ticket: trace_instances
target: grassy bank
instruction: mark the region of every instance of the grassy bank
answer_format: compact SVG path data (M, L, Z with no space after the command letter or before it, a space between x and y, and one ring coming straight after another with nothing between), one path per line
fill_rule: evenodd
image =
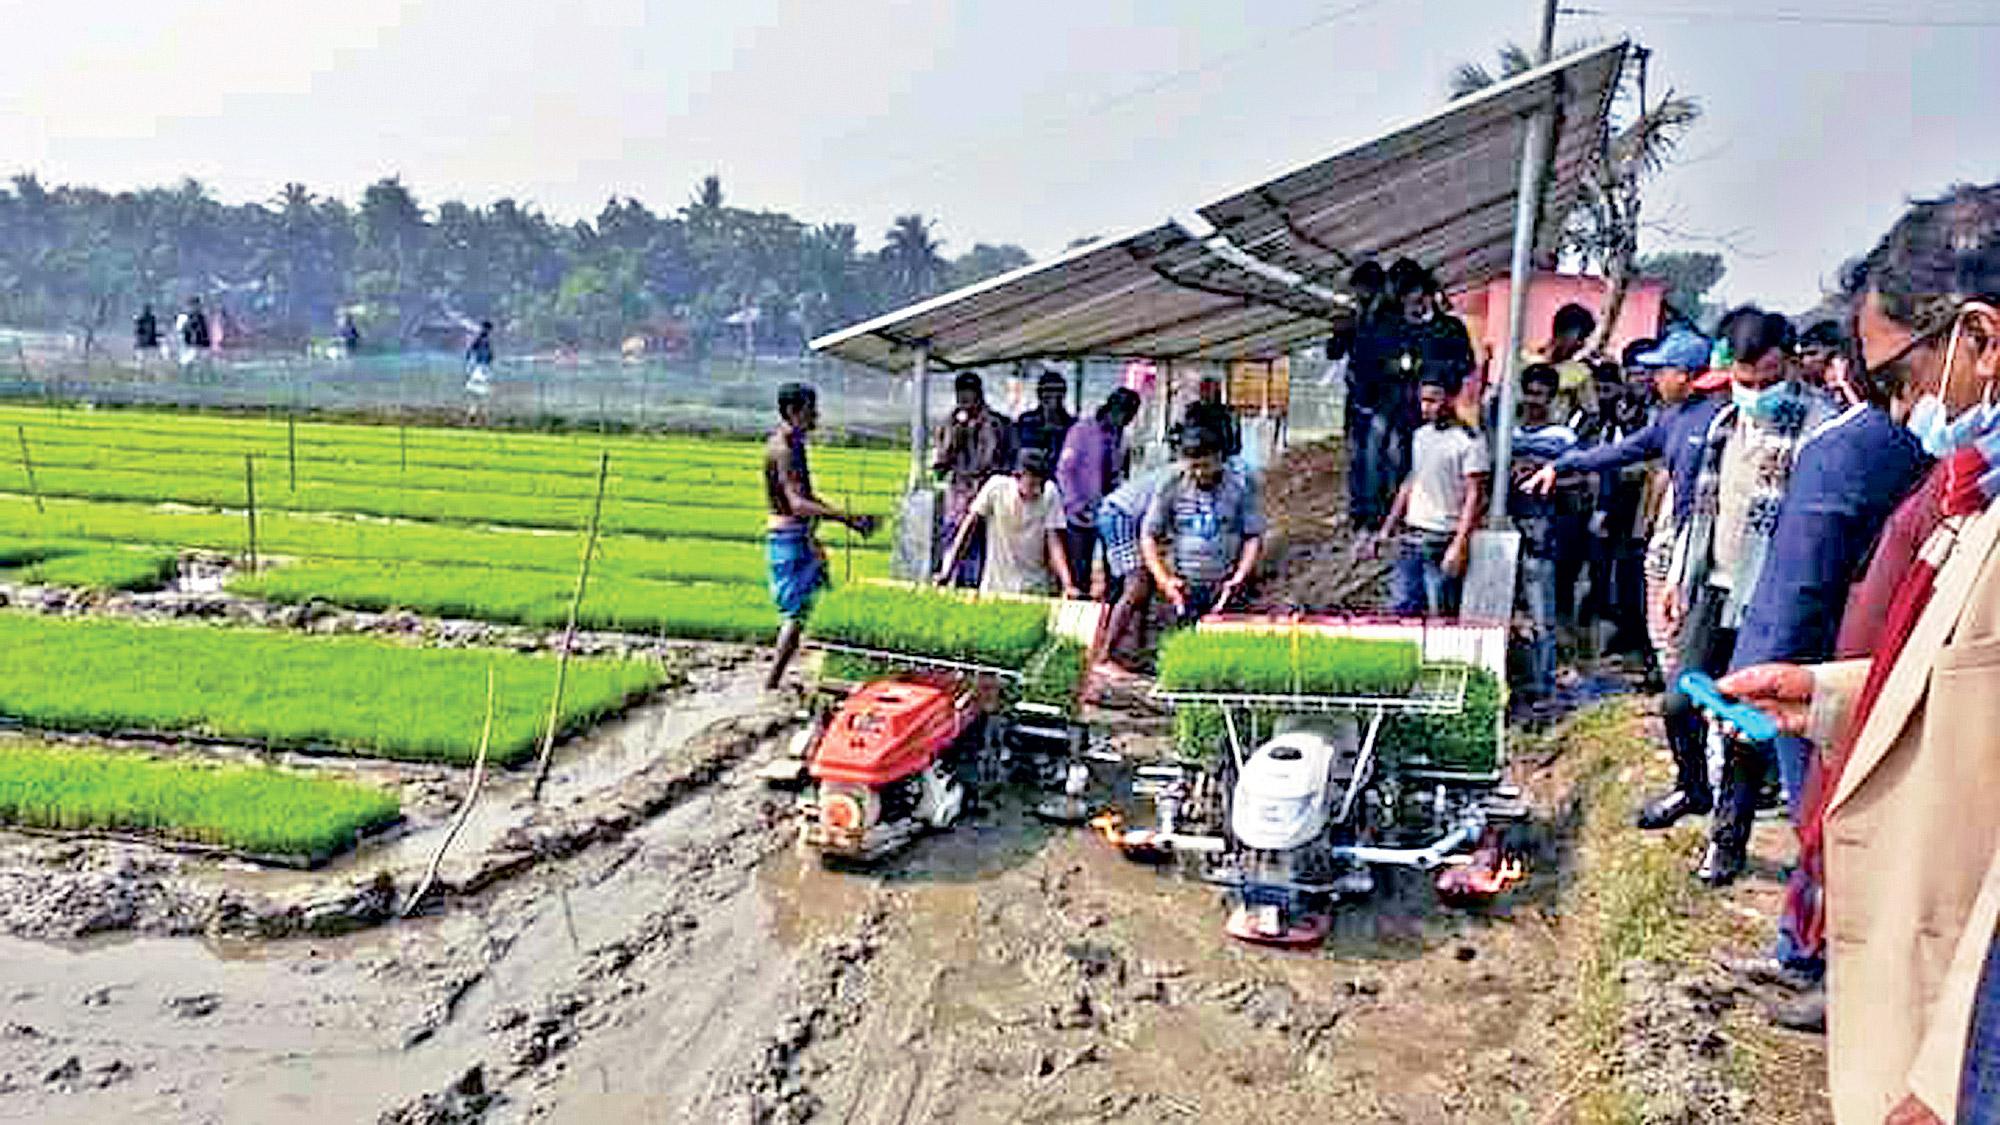
M1550 1000L1552 1073L1544 1120L1582 1125L1630 1125L1659 1120L1751 1120L1789 1125L1819 1125L1830 1120L1821 1090L1824 1063L1818 1040L1770 1028L1753 997L1735 995L1712 961L1719 951L1753 952L1768 945L1775 887L1706 890L1692 876L1707 826L1696 821L1666 833L1640 832L1630 818L1641 800L1671 784L1671 766L1662 760L1656 725L1635 702L1623 701L1582 711L1559 734L1522 748L1524 757L1554 756L1553 771L1567 779L1574 826L1562 895L1567 986ZM1789 854L1789 838L1774 826L1769 831L1782 854Z
M269 767L155 758L128 752L9 741L0 742L0 823L40 829L106 831L149 835L310 863L352 847L360 834L393 821L400 813L396 796L371 786Z

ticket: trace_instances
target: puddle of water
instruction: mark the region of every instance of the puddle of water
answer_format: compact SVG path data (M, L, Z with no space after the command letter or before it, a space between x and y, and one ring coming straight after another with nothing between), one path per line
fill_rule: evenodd
M165 590L169 593L212 595L223 593L227 582L233 572L231 567L183 556L179 561L175 578L168 583Z
M795 948L815 939L848 930L879 880L869 874L825 869L817 856L795 847L767 861L755 876L759 891L770 911L772 935L787 948Z
M116 1062L131 1075L103 1089L25 1086L3 1113L38 1120L141 1121L207 1119L226 1100L229 1120L274 1120L302 1113L311 1120L369 1120L399 1097L437 1085L450 1073L449 1060L419 1060L399 1050L398 1031L422 1000L371 984L316 948L292 948L284 961L192 940L143 938L58 945L0 938L0 997L6 997L9 1024L35 1029L0 1044L6 1069L36 1074L72 1055L90 1072Z

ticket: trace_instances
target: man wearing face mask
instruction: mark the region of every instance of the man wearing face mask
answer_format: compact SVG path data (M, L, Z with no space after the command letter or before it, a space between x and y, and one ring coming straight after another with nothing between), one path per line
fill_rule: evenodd
M1891 414L1907 410L1911 397L1898 369L1888 369L1859 389L1863 399L1809 434L1800 449L1774 534L1767 568L1746 612L1732 661L1732 669L1782 661L1820 661L1833 659L1844 605L1890 515L1932 466L1919 440ZM1769 744L1739 744L1711 832L1711 870L1722 875L1742 871L1754 813L1756 783L1765 773L1763 758L1775 756L1794 825L1800 826L1805 781L1812 764L1812 746L1789 734ZM1779 940L1772 956L1728 963L1732 971L1756 984L1772 985L1795 994L1773 1008L1775 1021L1798 1030L1824 1029L1823 948L1800 933L1789 918L1781 922Z
M2000 381L2000 184L1964 188L1912 208L1870 255L1858 275L1855 379L1906 386L1907 424L1939 460L1920 489L1899 506L1849 604L1839 645L1861 644L1862 657L1818 665L1764 664L1734 673L1720 687L1771 714L1788 733L1807 736L1821 748L1801 834L1801 870L1823 879L1823 896L1795 880L1786 907L1808 935L1823 934L1827 947L1830 1094L1840 1125L1993 1121L2000 1075L2000 973L1993 956L2000 911L2000 810L1992 796L2000 787L2000 524L2000 412L1991 407Z
M1726 315L1718 331L1732 358L1730 402L1719 410L1707 430L1686 522L1677 545L1678 594L1672 604L1681 625L1682 667L1719 676L1727 670L1744 611L1758 585L1799 445L1809 431L1831 415L1827 404L1786 379L1791 330L1784 317L1748 305ZM1686 815L1707 813L1714 806L1707 761L1708 725L1691 699L1671 683L1662 708L1677 773L1676 789L1648 802L1637 816L1640 828L1668 828ZM1698 873L1712 882L1727 882L1735 875L1713 867L1713 848Z

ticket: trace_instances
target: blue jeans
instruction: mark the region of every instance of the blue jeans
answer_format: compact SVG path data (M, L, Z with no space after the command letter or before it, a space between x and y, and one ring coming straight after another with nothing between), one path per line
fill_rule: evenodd
M1350 435L1349 487L1351 516L1365 526L1378 527L1386 515L1395 493L1407 472L1409 435L1399 433L1389 413L1358 408L1353 412Z
M1392 611L1400 616L1415 617L1455 617L1458 611L1461 588L1460 580L1445 574L1442 563L1453 537L1449 532L1409 531L1399 537L1392 575Z
M1528 689L1533 694L1544 698L1553 693L1556 668L1557 560L1530 552L1523 552L1520 561L1521 601L1529 626L1530 671Z

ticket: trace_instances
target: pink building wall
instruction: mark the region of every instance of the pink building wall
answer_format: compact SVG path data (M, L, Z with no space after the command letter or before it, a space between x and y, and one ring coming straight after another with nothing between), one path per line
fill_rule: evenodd
M1597 277L1539 272L1534 278L1529 289L1525 347L1534 351L1547 342L1554 314L1564 304L1576 302L1601 317L1610 290L1607 280ZM1504 347L1511 290L1510 278L1501 276L1484 285L1453 295L1450 302L1468 326L1482 365ZM1666 286L1657 280L1637 280L1629 284L1617 324L1605 352L1614 359L1631 340L1657 337L1661 326Z

